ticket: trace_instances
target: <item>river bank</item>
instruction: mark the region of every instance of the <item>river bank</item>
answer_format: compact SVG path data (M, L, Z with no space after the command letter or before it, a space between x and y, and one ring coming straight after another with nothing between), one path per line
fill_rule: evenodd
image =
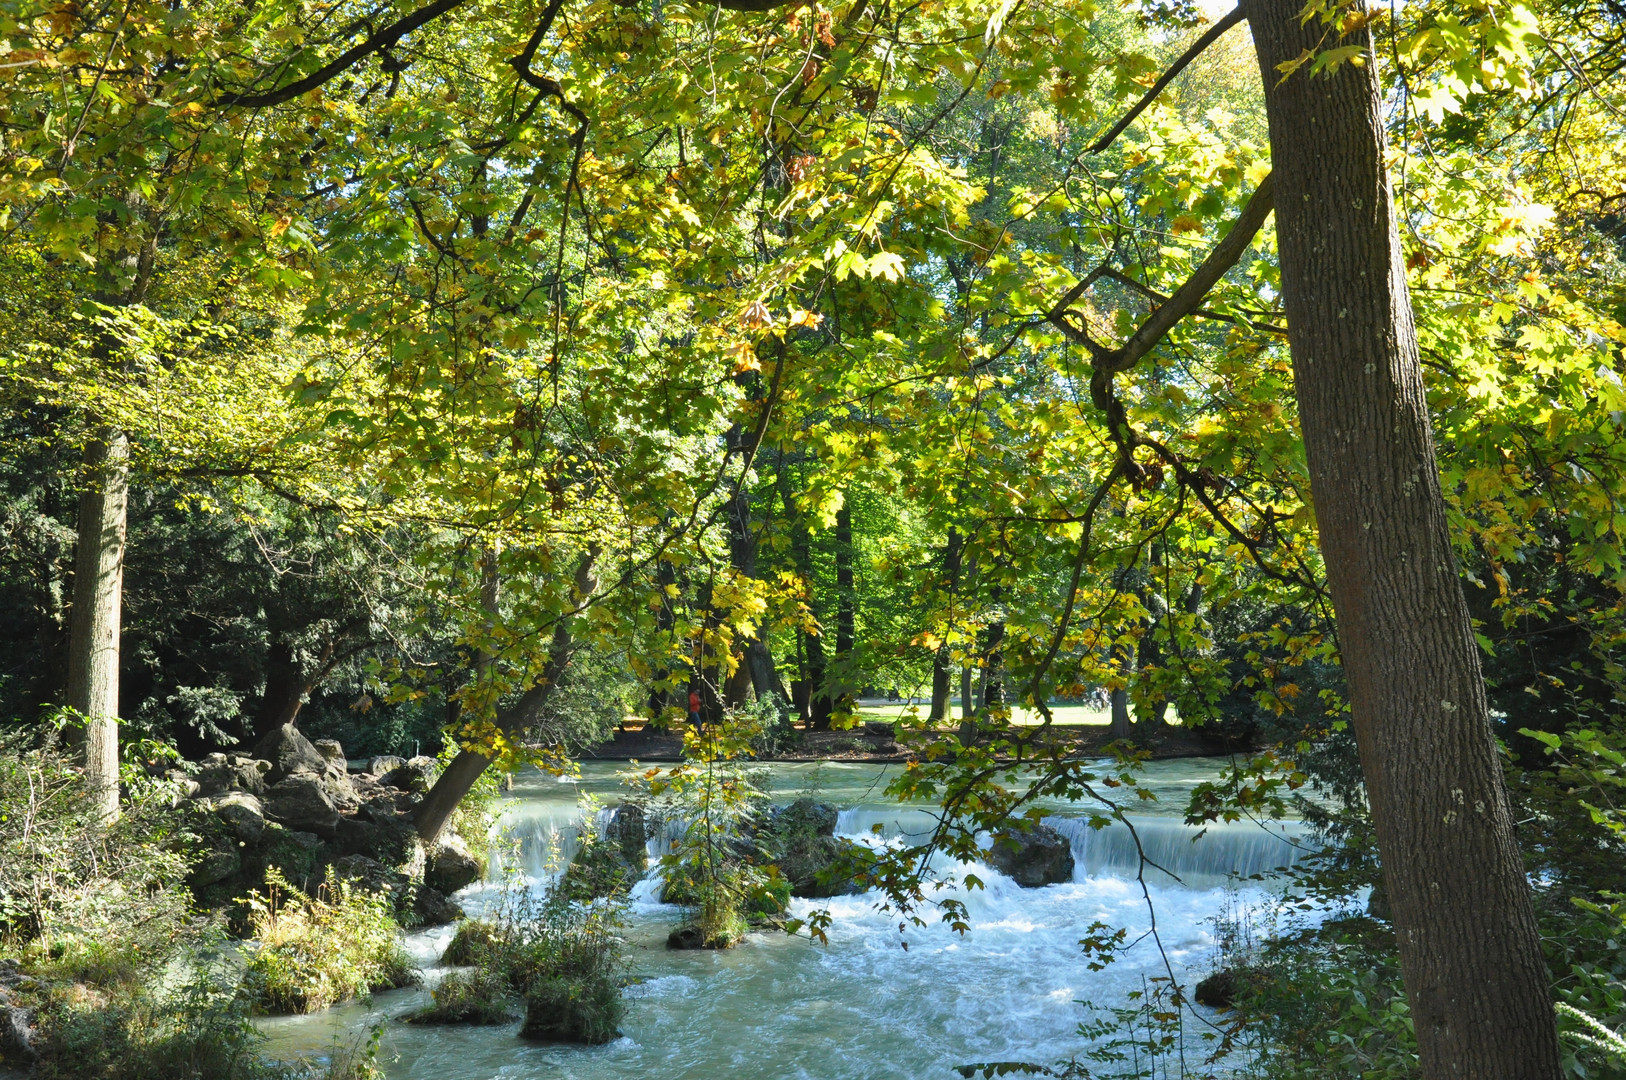
M777 762L810 762L828 760L856 763L905 763L916 756L908 740L899 741L892 725L871 720L851 729L822 731L794 729L791 738L774 751L760 755L759 760ZM580 753L583 760L669 762L681 760L683 743L681 731L645 725L617 730L613 737ZM1129 743L1147 752L1154 761L1244 753L1253 748L1246 745L1233 745L1195 729L1166 724L1154 732L1138 731ZM1105 726L1092 724L1054 725L1048 735L1074 756L1104 756L1113 739Z

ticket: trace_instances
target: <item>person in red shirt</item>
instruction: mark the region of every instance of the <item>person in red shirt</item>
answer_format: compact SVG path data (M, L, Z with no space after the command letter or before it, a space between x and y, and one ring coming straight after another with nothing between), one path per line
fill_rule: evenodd
M701 726L701 698L697 691L691 690L689 694L688 705L688 721L697 728Z

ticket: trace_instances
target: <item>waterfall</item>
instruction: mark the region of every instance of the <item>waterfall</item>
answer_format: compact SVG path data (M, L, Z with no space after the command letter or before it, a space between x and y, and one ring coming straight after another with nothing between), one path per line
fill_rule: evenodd
M1310 850L1311 839L1300 822L1220 823L1199 829L1169 817L1132 816L1128 819L1150 864L1146 870L1147 881L1208 888L1233 875L1248 878L1294 864ZM499 826L506 840L493 860L493 876L501 876L503 859L517 857L517 868L536 881L559 874L580 847L581 810L567 805L526 802L513 805ZM1101 876L1134 878L1140 866L1139 855L1129 825L1115 820L1097 831L1086 817L1050 816L1042 820L1069 840L1075 860L1075 881ZM934 813L920 808L867 806L840 810L835 831L846 837L924 842L937 821ZM652 864L670 852L689 824L682 818L659 820L645 846ZM619 807L600 807L593 826L602 835L613 820Z
M1158 883L1210 887L1233 875L1248 878L1294 864L1310 850L1311 839L1300 822L1228 823L1210 825L1206 830L1166 817L1129 816L1129 826L1116 820L1097 831L1085 817L1051 816L1042 820L1069 840L1075 862L1074 881L1103 876L1135 878L1140 862L1130 824L1148 860L1168 873L1147 866L1147 880ZM936 816L929 811L907 808L858 807L839 812L837 833L854 837L878 836L888 840L901 838L908 843L924 843L936 824Z

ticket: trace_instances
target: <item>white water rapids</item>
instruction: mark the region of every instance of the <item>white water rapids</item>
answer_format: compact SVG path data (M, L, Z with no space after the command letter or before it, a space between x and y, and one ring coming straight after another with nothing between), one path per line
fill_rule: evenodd
M623 1037L603 1047L549 1046L521 1041L514 1025L484 1028L387 1025L379 1055L390 1080L512 1080L632 1078L790 1080L952 1080L955 1064L1014 1060L1051 1063L1079 1054L1089 1043L1076 1030L1091 1010L1125 1006L1128 993L1164 972L1164 958L1147 938L1102 971L1090 971L1077 942L1097 920L1141 937L1152 915L1134 874L1139 860L1126 827L1116 824L1098 832L1083 824L1088 807L1046 803L1047 820L1072 842L1076 866L1073 882L1027 890L987 867L943 866L938 871L974 871L987 887L958 893L968 906L972 930L961 937L940 924L900 931L898 917L877 912L875 894L793 903L794 916L828 905L834 919L826 946L778 933L757 933L727 952L672 952L663 946L679 910L654 902L649 884L635 889L628 932L630 973L645 980L628 987ZM1215 950L1215 919L1241 906L1271 907L1266 885L1228 877L1258 874L1292 861L1302 851L1297 823L1216 826L1200 839L1177 818L1190 786L1217 773L1218 761L1152 762L1145 779L1161 800L1134 820L1147 856L1180 878L1148 870L1146 879L1165 953L1179 978L1192 982L1206 974ZM520 783L504 807L503 822L529 878L543 879L549 853L568 855L574 846L579 790L617 798L616 765L587 765L579 784L538 777ZM930 827L923 808L887 806L879 799L889 766L824 763L811 778L818 798L844 807L837 832L860 836L914 834ZM263 1021L273 1054L312 1053L364 1034L372 1023L421 1007L426 991L395 991L316 1015ZM451 927L410 934L407 944L431 981ZM776 798L791 799L810 786L811 766L771 766ZM475 885L458 897L472 916L493 901L495 885Z

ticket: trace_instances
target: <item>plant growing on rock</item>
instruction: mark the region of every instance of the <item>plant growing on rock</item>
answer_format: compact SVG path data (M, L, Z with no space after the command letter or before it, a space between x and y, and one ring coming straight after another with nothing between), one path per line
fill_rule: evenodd
M433 1006L415 1020L427 1023L487 1023L515 997L524 999L526 1020L521 1034L548 1041L596 1044L615 1038L625 1009L619 991L624 949L618 932L624 924L624 908L611 901L577 902L557 887L540 896L525 888L506 888L495 920L462 923L442 959L446 963L474 965L474 973L449 975Z
M360 890L330 873L315 897L303 893L274 870L268 873L269 896L254 893L246 900L252 932L258 943L247 965L248 985L256 1010L269 1013L309 1013L338 1002L409 984L417 977L400 942L389 896Z

